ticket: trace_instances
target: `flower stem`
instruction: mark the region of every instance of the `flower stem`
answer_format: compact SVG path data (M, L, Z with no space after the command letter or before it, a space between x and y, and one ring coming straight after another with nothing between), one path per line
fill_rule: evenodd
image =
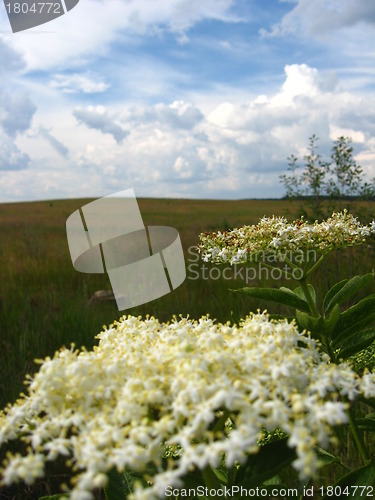
M348 421L349 419L349 425L355 442L363 462L366 465L369 461L369 457L364 443L359 431L352 412L352 407L347 410Z
M305 273L304 277L307 278L311 274L322 264L325 259L327 255L327 251L326 253L323 253L316 263Z
M311 314L318 319L319 315L314 300L311 294L307 283L306 278L303 278L299 281L302 289L304 293L305 297L310 309Z
M208 464L206 467L202 469L202 475L206 486L208 490L212 490L210 489L216 490L220 489L221 486L219 481L217 477L212 469Z

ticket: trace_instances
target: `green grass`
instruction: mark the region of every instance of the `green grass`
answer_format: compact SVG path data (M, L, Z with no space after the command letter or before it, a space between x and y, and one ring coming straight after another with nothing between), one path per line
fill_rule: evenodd
M107 275L95 275L79 273L73 268L68 249L65 227L66 220L71 213L89 200L70 200L4 204L0 205L0 377L0 407L14 401L23 387L22 382L27 372L34 372L34 359L51 355L61 346L75 342L77 346L85 345L89 349L95 342L94 336L101 331L102 325L110 323L121 315L114 302L89 304L89 299L96 290L111 288ZM154 199L140 199L139 204L145 225L168 225L178 229L187 259L191 258L187 248L198 243L198 233L204 231L256 222L260 216L286 210L289 206L288 202L271 201L205 201ZM225 281L203 280L196 281L188 279L175 291L160 299L125 312L137 315L153 314L162 320L169 320L173 314L189 314L195 318L207 313L223 321L233 317L239 317L248 311L247 301L235 299L227 290L229 283ZM194 273L188 271L188 276L192 277Z
M225 229L255 223L264 215L285 215L291 220L300 215L300 202L291 203L285 200L241 200L237 201L152 199L139 199L138 201L145 225L165 225L175 227L180 233L187 266L187 278L181 286L166 296L130 310L119 312L114 302L88 303L95 290L111 289L108 276L78 273L72 266L67 243L65 227L66 220L71 213L91 200L90 199L1 204L0 212L0 408L15 400L24 387L25 374L37 371L34 359L50 356L63 345L74 344L90 348L97 342L95 338L104 324L108 325L124 314L142 315L151 314L164 322L179 314L196 318L206 313L222 322L229 320L237 321L251 310L270 308L270 312L285 312L260 301L232 293L227 289L245 286L243 280L203 279L201 263L193 263L188 248L198 243L199 232ZM366 246L332 255L317 277L318 284L328 286L342 278L371 271L375 263L374 246ZM264 279L246 284L279 287L281 282ZM374 202L361 205L374 217ZM211 266L206 265L205 274L209 278ZM200 279L192 279L199 270Z
M198 243L199 232L236 227L257 222L263 215L286 215L291 219L299 216L300 202L291 203L285 200L241 200L237 201L217 200L142 199L138 200L145 225L165 225L175 227L180 233L187 266L187 279L179 288L162 298L120 313L114 302L89 304L89 299L96 290L111 289L107 274L81 274L73 268L68 249L65 227L66 220L71 213L91 200L69 200L1 204L0 210L0 407L14 401L23 387L22 383L26 374L35 370L34 359L52 355L57 348L74 342L78 347L83 345L89 348L96 342L94 336L101 331L103 324L109 324L123 314L145 315L150 314L164 321L168 320L175 314L189 315L195 318L207 313L220 321L237 320L252 310L265 308L267 304L229 293L228 288L236 288L246 285L238 276L237 280L216 279L218 272L209 266L196 263L188 249ZM338 277L371 270L374 260L373 250L365 249L363 258L358 256L364 249L333 258L325 264L326 273L320 273L319 280L333 283ZM280 282L271 280L266 286L279 286ZM232 270L228 270L227 276L231 276ZM201 279L194 279L198 273Z

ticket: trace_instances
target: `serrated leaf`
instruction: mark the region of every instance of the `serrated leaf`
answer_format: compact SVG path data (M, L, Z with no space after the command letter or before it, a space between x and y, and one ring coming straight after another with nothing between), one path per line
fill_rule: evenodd
M355 276L346 282L332 297L329 301L326 306L325 312L328 314L334 305L342 303L361 289L374 279L373 273L369 273L363 276Z
M309 307L306 301L302 299L296 295L279 289L272 288L250 287L247 287L230 291L238 293L242 293L257 298L269 301L277 302L277 303L292 307L302 311L309 312Z

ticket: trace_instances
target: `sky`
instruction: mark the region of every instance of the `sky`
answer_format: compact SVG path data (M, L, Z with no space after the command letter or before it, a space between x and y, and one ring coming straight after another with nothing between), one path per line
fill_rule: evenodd
M286 171L291 153L303 160L311 134L318 135L319 152L328 160L333 141L342 135L352 138L356 159L369 179L375 176L375 1L369 0L81 0L74 9L49 23L17 33L11 31L4 4L0 3L0 202L91 197L99 197L133 187L137 197L163 197L229 199L282 197L285 191L278 177Z

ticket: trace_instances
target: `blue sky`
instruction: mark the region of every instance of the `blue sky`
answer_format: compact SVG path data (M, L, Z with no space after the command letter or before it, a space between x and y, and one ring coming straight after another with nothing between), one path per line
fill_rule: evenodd
M303 159L310 135L318 135L321 155L328 157L333 140L341 134L352 137L357 160L370 179L375 175L375 2L363 0L81 0L74 9L50 23L16 34L11 32L4 5L0 6L0 201L10 201L101 196L132 187L138 196L202 198L239 198L278 197L284 195L278 176L285 171L290 153Z

